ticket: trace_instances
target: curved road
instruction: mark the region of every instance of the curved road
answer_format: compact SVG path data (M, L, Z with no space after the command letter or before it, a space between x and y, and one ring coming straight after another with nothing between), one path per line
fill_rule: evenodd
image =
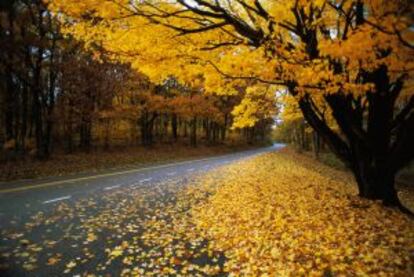
M24 229L26 224L37 214L52 215L58 205L64 203L71 205L83 200L92 198L97 199L95 210L99 211L101 203L99 199L103 198L106 194L131 188L147 186L171 179L181 182L187 182L192 175L213 169L220 166L282 148L283 144L276 144L271 147L262 148L214 157L152 166L142 168L131 168L120 170L108 170L104 172L88 174L82 174L66 177L55 177L43 179L27 180L5 183L0 186L0 228L5 236L5 230L19 230ZM0 254L10 250L9 247L14 247L6 237L0 241ZM6 271L13 276L22 274L21 270L13 267L20 267L11 261L11 270ZM53 274L42 270L36 274Z

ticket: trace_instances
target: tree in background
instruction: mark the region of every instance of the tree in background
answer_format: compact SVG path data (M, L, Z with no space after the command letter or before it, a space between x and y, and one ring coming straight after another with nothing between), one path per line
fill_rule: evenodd
M2 1L0 8L0 38L1 42L0 69L2 81L3 109L6 140L11 141L17 152L24 154L28 137L34 137L38 158L46 158L49 154L52 128L53 126L52 117L56 96L55 91L58 77L57 68L59 61L56 55L60 38L59 30L52 15L41 1Z
M98 59L88 52L83 49L81 45L68 45L62 57L60 71L62 78L59 79L59 106L55 114L57 119L64 122L63 127L64 139L68 152L73 151L73 136L78 133L79 139L79 147L85 150L89 150L92 145L92 136L93 124L98 120L101 111L112 107L112 101L116 93L120 92L126 79L129 74L127 66L111 61L104 56L100 56Z
M293 143L299 151L303 151L312 150L316 158L318 158L320 151L324 149L325 142L323 140L317 132L311 128L303 116L298 104L294 97L288 94L281 95L282 111L278 117L279 123L274 132L277 140L289 143ZM342 135L332 115L330 108L322 101L318 101L319 104L318 108L321 112L330 128Z
M205 95L203 74L193 76L192 82L183 82L173 74L165 74L155 81L144 74L139 67L147 68L152 65L138 59L132 64L138 53L127 50L121 54L129 59L122 59L110 49L104 48L100 41L83 41L72 34L64 31L69 26L78 26L75 19L67 20L62 13L55 13L50 10L50 1L33 1L1 1L0 12L0 141L2 158L24 158L29 154L41 159L47 159L52 152L62 149L67 153L77 150L88 151L92 148L103 146L107 149L111 144L124 145L133 145L139 143L145 146L150 146L157 142L171 143L188 136L189 144L196 146L201 140L210 145L225 142L226 132L230 130L232 119L231 111L240 102L240 98L217 94ZM85 10L82 20L90 21L92 28L100 26L104 21ZM262 122L258 119L257 124L267 125ZM204 129L204 137L199 136Z

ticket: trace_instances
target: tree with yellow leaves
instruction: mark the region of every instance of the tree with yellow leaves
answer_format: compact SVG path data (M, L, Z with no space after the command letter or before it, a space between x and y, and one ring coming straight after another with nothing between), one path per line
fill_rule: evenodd
M196 76L203 74L202 82L206 90L226 94L235 93L239 87L251 82L285 87L296 100L306 120L324 139L334 152L354 173L362 197L382 200L385 204L399 207L404 210L399 201L394 186L394 176L414 157L414 97L412 93L413 63L414 52L412 22L412 6L409 1L362 0L354 1L327 1L289 0L277 1L255 0L191 0L163 1L152 0L136 1L119 0L103 1L89 0L80 2L74 1L53 0L53 7L75 24L67 30L90 42L99 43L120 59L131 61L154 80L159 80L172 72L182 81L192 84L200 81ZM317 102L323 102L331 111L340 131L331 129Z

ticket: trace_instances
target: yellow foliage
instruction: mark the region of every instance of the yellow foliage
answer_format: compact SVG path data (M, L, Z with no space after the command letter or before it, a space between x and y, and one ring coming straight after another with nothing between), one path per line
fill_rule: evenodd
M321 166L308 167L309 160L297 155L290 157L286 154L272 153L228 167L221 173L226 177L218 182L212 179L204 183L204 190L212 194L208 201L192 208L192 214L200 232L211 241L210 249L224 251L228 260L224 268L234 276L260 276L264 274L271 276L320 276L329 271L334 275L345 276L351 275L404 276L405 268L410 262L410 254L414 244L413 221L395 210L385 208L378 203L356 198L356 189L349 179L336 180L325 174L327 169Z
M393 81L405 71L407 81L413 78L414 59L413 50L403 45L397 35L391 34L397 29L407 41L411 41L414 33L409 18L398 15L399 2L380 0L364 1L367 22L372 23L347 28L345 18L326 1L293 0L273 1L261 1L262 7L268 14L267 20L245 6L257 7L255 1L205 1L211 5L218 5L255 30L261 30L265 36L265 42L252 46L249 40L228 24L202 32L191 32L181 36L181 29L195 30L208 23L215 24L223 23L220 18L208 17L189 11L183 11L184 6L174 1L138 1L132 2L124 0L107 1L87 0L81 2L74 0L51 0L51 7L60 12L62 21L74 23L65 25L64 31L84 40L89 45L99 44L112 53L115 59L130 63L157 84L172 74L181 82L191 87L203 87L205 92L212 92L221 95L238 93L238 88L251 86L258 82L277 83L284 84L293 81L297 84L291 93L296 94L299 98L305 94L312 94L317 105L326 105L323 95L339 92L363 97L376 88L369 82L360 83L358 75L363 71L369 72L385 64L388 68L389 76ZM257 121L257 115L262 113L262 102L255 103L248 95L234 112L237 116L234 127L250 126ZM305 35L292 30L299 20L294 11L301 11L302 25L309 32L316 32L318 54L310 55ZM353 9L354 2L345 2L340 7L345 11ZM402 95L411 95L413 90L406 86ZM334 69L333 61L338 62L343 68L339 71ZM381 56L379 53L390 50L390 54ZM184 16L171 16L177 13Z
M276 103L277 99L276 96L276 92L277 88L273 86L255 85L257 86L251 86L246 89L246 93L239 105L235 107L232 113L234 117L233 127L236 128L253 127L259 120L264 119L270 118L276 115L277 111Z

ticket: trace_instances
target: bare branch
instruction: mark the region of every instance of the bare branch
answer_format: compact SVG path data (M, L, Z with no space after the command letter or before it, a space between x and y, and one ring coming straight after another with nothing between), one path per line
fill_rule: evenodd
M221 47L232 46L242 45L244 42L241 40L238 40L234 41L225 42L217 43L209 43L210 46L203 47L199 50L204 50L202 51L209 50L213 50Z
M231 75L222 71L219 67L212 62L210 61L206 61L206 63L210 64L218 73L228 79L235 80L246 80L255 81L266 84L277 85L286 85L286 82L282 81L278 81L266 80L259 78L255 76L237 76Z

